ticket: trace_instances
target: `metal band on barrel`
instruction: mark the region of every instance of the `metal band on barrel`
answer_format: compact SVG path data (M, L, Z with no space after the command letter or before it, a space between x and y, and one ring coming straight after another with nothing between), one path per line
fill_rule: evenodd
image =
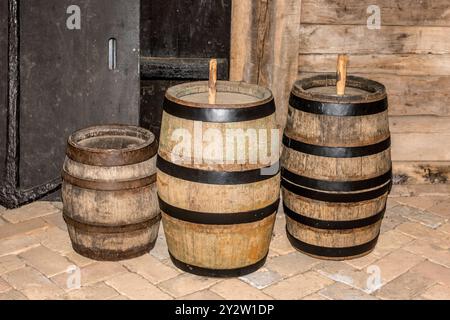
M102 233L106 234L117 233L125 233L132 232L148 228L159 222L161 219L161 213L154 217L145 221L133 224L124 225L118 226L109 226L97 225L83 222L76 220L72 218L64 211L63 216L66 223L80 231L83 231L87 233Z
M304 112L323 115L336 116L362 116L375 114L383 112L388 109L388 102L387 98L371 102L349 103L339 103L323 102L306 99L297 96L291 93L289 103L291 107Z
M375 199L389 192L391 187L392 181L376 189L355 193L339 193L323 192L302 187L294 184L282 178L281 186L288 191L300 196L311 199L320 201L338 203L351 203L364 201L371 200Z
M212 213L193 211L180 208L168 204L159 197L159 203L161 211L173 218L197 224L218 225L231 225L256 222L262 220L278 211L279 199L266 207L251 211L227 213Z
M182 270L199 276L214 277L220 277L224 278L229 277L238 277L252 273L258 270L264 265L267 258L267 255L260 260L253 264L239 268L231 269L212 269L201 267L195 266L184 262L177 259L169 252L170 257L175 266Z
M180 118L197 121L223 123L247 121L259 119L271 115L275 112L275 104L273 98L269 101L260 105L241 108L237 107L229 108L222 108L218 106L215 108L211 108L193 107L177 103L169 99L165 98L163 106L163 110L169 114Z
M294 173L285 168L282 168L282 178L297 185L300 185L304 187L322 191L350 192L371 189L383 185L388 182L392 179L392 170L390 169L385 173L379 176L372 178L363 180L349 181L334 181L314 179L309 177L301 176Z
M66 155L72 160L83 164L95 166L103 166L107 167L114 166L121 166L137 164L148 160L156 155L158 148L158 143L155 139L151 144L136 150L108 150L97 152L82 149L69 142L67 146Z
M64 170L62 174L63 181L70 184L80 188L87 189L102 191L120 191L140 188L143 187L148 186L156 182L156 173L151 175L147 177L142 178L133 180L121 181L99 181L83 179L78 178L71 175Z
M355 256L360 255L369 251L373 249L378 241L379 235L378 235L372 240L366 243L360 245L349 247L334 248L330 247L325 247L313 245L302 241L298 239L293 236L286 230L288 239L293 246L299 250L312 255L326 257L335 258L339 258Z
M361 157L368 156L380 153L386 150L390 147L391 143L390 137L384 140L375 144L363 146L353 147L331 147L308 144L288 137L289 136L283 135L283 145L288 148L307 154L324 157L341 158L348 158Z
M266 180L278 175L279 169L276 173L270 174L262 174L263 168L244 171L235 171L231 172L219 171L212 171L196 169L178 165L168 161L158 155L157 162L157 168L164 173L177 178L198 183L221 185L233 185L253 183Z
M350 229L361 228L369 226L374 224L380 221L384 216L386 210L385 206L381 211L374 215L366 218L354 220L340 221L332 221L322 220L316 219L299 214L289 208L284 204L284 211L287 216L293 220L299 223L313 228L327 230L345 230Z

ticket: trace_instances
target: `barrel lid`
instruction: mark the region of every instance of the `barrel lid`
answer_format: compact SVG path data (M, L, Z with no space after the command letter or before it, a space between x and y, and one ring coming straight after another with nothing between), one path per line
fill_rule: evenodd
M196 81L177 85L170 87L166 93L166 98L173 101L187 106L199 108L239 108L250 107L260 105L266 101L270 101L273 97L272 92L267 88L257 85L234 81L217 81L217 93L216 104L208 104L208 81Z
M361 77L353 76L348 76L346 84L346 94L342 96L338 96L336 93L336 86L337 78L336 74L325 74L306 78L296 81L292 90L292 94L296 96L307 100L332 103L367 103L382 100L386 98L386 89L384 85L375 81Z
M217 91L216 104L208 104L208 81L199 81L173 86L167 90L163 108L165 112L177 117L197 121L225 123L230 122L238 122L259 119L270 115L275 112L275 108L274 99L272 93L269 89L256 85L241 82L223 81L218 81L216 85Z
M94 126L77 131L68 137L67 155L70 159L84 164L98 166L119 166L135 164L148 160L157 154L158 144L155 135L148 130L136 126L124 125L101 125L99 126Z

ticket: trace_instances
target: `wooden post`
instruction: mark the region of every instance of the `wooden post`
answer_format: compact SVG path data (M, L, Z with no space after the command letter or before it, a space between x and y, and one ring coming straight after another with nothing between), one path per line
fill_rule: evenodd
M349 59L347 55L343 54L339 54L341 55L338 55L337 66L337 84L336 82L337 95L344 95L345 93L346 82L347 76L347 64Z
M209 84L208 82L209 91L208 100L209 104L215 104L216 102L216 95L217 91L216 87L217 77L217 61L216 59L212 59L210 60L209 71Z

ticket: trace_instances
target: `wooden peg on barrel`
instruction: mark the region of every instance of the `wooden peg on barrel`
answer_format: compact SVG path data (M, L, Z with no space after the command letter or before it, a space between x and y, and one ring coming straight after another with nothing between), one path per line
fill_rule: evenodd
M209 91L208 100L209 104L215 104L216 102L216 95L217 91L216 87L217 77L217 61L216 59L212 59L210 60L209 69L209 84L208 82Z
M341 95L339 96L345 95L346 82L347 76L347 66L349 59L348 55L344 54L340 54L338 55L337 66L337 84L336 82L337 95Z

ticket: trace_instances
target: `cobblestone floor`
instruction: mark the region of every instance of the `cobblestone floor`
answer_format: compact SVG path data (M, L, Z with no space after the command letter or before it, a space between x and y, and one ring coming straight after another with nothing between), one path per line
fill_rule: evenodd
M397 197L389 199L387 213L382 226L382 233L376 249L368 256L344 262L333 262L317 260L296 252L290 245L285 235L285 219L281 211L278 216L268 260L264 268L245 277L224 280L200 277L181 272L170 263L162 229L155 249L151 253L139 258L120 262L109 263L92 261L75 253L72 249L61 214L61 202L39 202L14 210L6 210L0 207L0 299L230 299L438 299L450 299L450 197L431 197ZM70 276L75 275L74 266L80 268L81 288L68 289L68 283L75 283ZM381 278L381 287L377 287L376 274Z

